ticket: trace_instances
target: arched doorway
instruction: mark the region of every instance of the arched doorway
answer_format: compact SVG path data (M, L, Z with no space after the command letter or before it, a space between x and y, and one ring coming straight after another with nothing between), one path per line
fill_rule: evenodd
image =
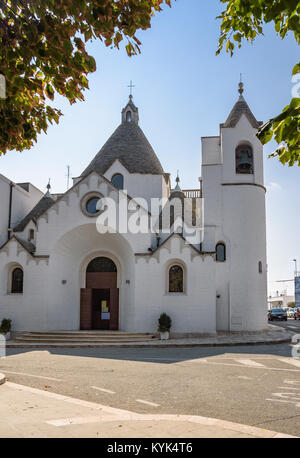
M95 257L88 265L86 271L86 288L81 289L80 325L80 329L85 330L118 330L119 326L119 292L117 286L117 268L115 264L110 258L104 257Z

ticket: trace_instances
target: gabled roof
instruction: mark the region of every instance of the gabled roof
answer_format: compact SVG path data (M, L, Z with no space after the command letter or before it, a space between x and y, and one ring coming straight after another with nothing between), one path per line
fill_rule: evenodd
M38 218L53 204L55 200L49 195L44 195L41 199L36 205L25 217L13 230L15 231L13 232L22 232L30 221L32 221L35 223Z
M54 194L46 193L43 197L24 219L12 230L15 232L22 232L30 221L32 221L36 224L38 219L52 206L56 203L60 201L63 197L71 192L82 183L86 177L81 177L79 181L78 181L70 188L63 194ZM102 175L98 173L99 176L108 184L114 189L119 192L119 189L114 186L109 180ZM134 199L130 195L126 194L129 201ZM150 216L151 214L149 211L145 210ZM97 172L92 171L89 173L97 173ZM13 236L17 239L20 237Z
M29 254L34 255L36 248L34 244L30 242L18 237L14 235L4 243L0 248L1 251L7 244L13 240L16 240Z
M238 100L235 104L228 117L225 123L221 125L222 127L227 128L234 128L237 124L243 114L245 115L252 126L253 128L258 129L263 123L264 122L257 121L255 117L249 107L247 103L242 95L240 95Z

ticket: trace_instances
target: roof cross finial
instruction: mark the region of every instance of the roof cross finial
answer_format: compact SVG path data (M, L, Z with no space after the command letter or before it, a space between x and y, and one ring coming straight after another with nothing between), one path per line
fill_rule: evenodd
M242 73L240 73L240 80L238 92L239 92L239 93L241 97L244 91L244 85L242 81Z
M133 97L132 93L132 89L135 88L135 84L134 86L132 81L130 81L130 85L128 86L130 89L130 93L129 98L132 99Z
M51 184L50 183L50 177L47 185L46 187L47 189L46 195L50 195Z
M177 191L181 191L180 184L179 185L180 181L179 174L179 170L177 170L176 184L177 182L175 189L174 188L175 193Z

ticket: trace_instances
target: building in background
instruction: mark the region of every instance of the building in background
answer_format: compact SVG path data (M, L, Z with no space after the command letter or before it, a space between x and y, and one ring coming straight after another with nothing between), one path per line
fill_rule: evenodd
M278 291L273 295L269 295L268 300L268 309L277 308L283 308L291 306L289 305L295 302L295 296L291 295L287 295L287 293L286 292L280 293Z
M300 273L298 272L296 272L295 279L295 306L300 308Z

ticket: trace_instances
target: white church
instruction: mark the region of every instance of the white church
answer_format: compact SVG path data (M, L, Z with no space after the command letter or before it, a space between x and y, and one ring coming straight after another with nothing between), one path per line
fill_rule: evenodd
M156 332L158 317L165 311L172 319L173 335L215 333L219 331L258 331L266 328L267 290L265 194L263 167L263 147L255 135L261 123L257 121L243 97L243 84L240 82L238 99L225 122L220 125L218 136L202 138L202 165L199 189L182 190L178 178L176 188L172 189L170 175L166 173L139 125L139 112L131 97L122 112L121 123L80 176L73 179L73 186L64 194L53 194L49 185L46 195L30 183L14 183L0 174L0 321L4 318L12 319L12 331L118 330L132 332ZM97 203L104 197L114 199L117 208L121 204L119 196L121 190L126 190L129 202L143 197L149 204L152 198L202 198L204 203L204 224L203 239L198 243L188 243L183 232L173 230L168 234L162 232L134 233L126 232L100 233L95 222L101 212Z

